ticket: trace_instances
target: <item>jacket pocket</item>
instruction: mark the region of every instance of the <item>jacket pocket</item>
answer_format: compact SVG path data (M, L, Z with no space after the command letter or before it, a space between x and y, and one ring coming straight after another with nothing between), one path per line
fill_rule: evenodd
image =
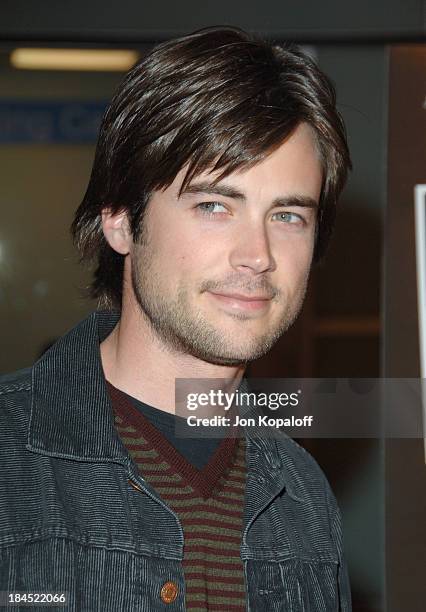
M0 590L11 592L65 594L66 600L65 606L48 608L60 612L111 612L137 610L141 612L150 612L170 609L170 606L164 603L161 596L164 585L171 581L176 587L176 597L173 608L175 612L184 610L184 590L183 573L179 562L162 558L137 554L127 550L77 542L71 538L61 537L51 537L17 544L0 549ZM19 606L12 609L26 611L28 607Z
M297 558L292 558L282 561L275 562L252 560L246 561L246 572L249 597L248 612L337 612L339 608L338 585L338 563L331 560L317 560Z

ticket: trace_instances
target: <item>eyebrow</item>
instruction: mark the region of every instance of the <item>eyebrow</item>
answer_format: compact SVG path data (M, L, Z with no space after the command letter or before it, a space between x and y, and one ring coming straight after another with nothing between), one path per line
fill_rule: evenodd
M217 184L206 182L198 182L189 185L181 192L180 196L195 194L213 194L238 200L244 203L247 201L245 194L232 186L225 184ZM318 208L318 203L315 199L308 196L297 194L290 195L278 197L274 199L271 207L287 207L294 206L314 209Z

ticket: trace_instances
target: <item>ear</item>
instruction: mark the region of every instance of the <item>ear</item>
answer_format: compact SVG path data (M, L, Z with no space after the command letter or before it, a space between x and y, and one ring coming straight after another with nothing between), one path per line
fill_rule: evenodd
M126 255L129 253L132 242L132 234L131 234L126 211L121 210L117 212L113 212L110 208L104 208L101 213L103 233L107 241L111 248L122 255Z

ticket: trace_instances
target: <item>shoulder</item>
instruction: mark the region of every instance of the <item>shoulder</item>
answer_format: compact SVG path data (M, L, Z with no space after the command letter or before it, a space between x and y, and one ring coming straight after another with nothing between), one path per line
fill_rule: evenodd
M325 478L324 473L312 455L301 445L282 431L280 431L275 437L278 452L281 458L286 461L290 461L298 471L302 471L305 475L307 473L317 478Z
M9 439L13 432L26 426L29 419L31 403L31 384L32 368L27 368L8 374L0 376L0 435L4 446L5 437Z
M11 398L14 393L26 392L30 391L31 385L31 378L32 368L28 367L8 374L0 375L0 401L4 400L8 397Z
M301 496L305 498L309 498L317 504L320 498L325 502L326 506L334 511L336 507L335 497L325 474L320 466L315 459L309 452L293 439L283 433L276 438L276 444L279 456L285 469L290 477L292 483Z

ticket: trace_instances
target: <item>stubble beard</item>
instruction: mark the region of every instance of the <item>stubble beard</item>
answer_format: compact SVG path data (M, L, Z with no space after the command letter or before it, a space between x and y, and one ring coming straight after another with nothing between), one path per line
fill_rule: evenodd
M299 314L305 296L309 274L307 273L303 285L294 297L292 304L287 304L279 321L264 333L248 339L242 322L241 327L241 340L233 341L220 329L208 322L201 311L197 311L191 306L188 289L184 285L180 285L174 298L165 296L161 291L160 282L155 283L155 279L161 279L161 274L156 270L149 243L144 242L137 245L132 260L132 270L131 274L132 288L143 317L149 325L153 334L159 338L166 349L175 353L188 354L207 362L218 365L233 366L244 365L266 354L292 324ZM243 313L226 314L242 321L249 318ZM207 283L203 287L213 286L218 283ZM273 300L278 300L280 295L278 291Z

